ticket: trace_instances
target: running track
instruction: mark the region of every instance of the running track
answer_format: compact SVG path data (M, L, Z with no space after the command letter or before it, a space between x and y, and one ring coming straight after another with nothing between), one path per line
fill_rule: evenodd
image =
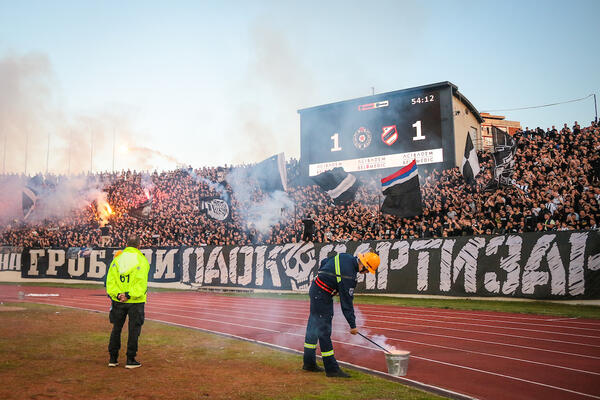
M433 386L456 393L456 397L497 400L512 399L600 399L600 320L590 320L504 313L387 306L356 305L359 331L386 346L411 351L407 376L399 381ZM146 309L147 319L233 336L301 352L303 347L305 326L308 315L308 301L233 297L197 292L160 292L149 294ZM93 311L108 312L110 304L102 289L94 290L0 285L0 302L18 302L18 290L27 293L23 301L57 305ZM387 369L383 352L359 336L350 334L340 309L336 303L332 337L336 356L339 361L361 368L386 373ZM59 294L59 296L34 296L37 294Z

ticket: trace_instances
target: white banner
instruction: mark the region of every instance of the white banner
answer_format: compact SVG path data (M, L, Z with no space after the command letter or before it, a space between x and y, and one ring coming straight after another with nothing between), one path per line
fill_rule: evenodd
M352 172L381 169L406 166L414 159L419 165L443 162L443 148L433 149L414 152L401 153L371 157L336 161L323 163L309 164L309 176L314 176L337 167L343 167L346 172Z

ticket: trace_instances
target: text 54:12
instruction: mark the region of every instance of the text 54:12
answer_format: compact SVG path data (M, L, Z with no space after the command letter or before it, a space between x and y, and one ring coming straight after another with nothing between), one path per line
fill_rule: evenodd
M433 94L431 95L427 95L422 97L412 98L411 100L411 104L413 105L417 104L433 102L435 100L435 96Z

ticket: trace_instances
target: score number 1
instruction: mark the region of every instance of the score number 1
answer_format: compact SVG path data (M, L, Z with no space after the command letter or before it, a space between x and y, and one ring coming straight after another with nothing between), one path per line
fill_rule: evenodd
M423 121L419 120L412 124L412 127L416 129L416 136L412 137L413 141L422 140L426 139L426 138L422 133L422 122ZM333 146L330 150L330 152L334 152L343 150L339 143L339 133L334 133L330 138L333 142Z
M339 145L339 133L334 133L334 135L330 137L333 141L333 146L330 151L333 152L337 151L341 151L342 149Z
M422 132L421 121L419 120L412 125L416 130L416 136L413 137L413 141L420 140L424 140L426 137L422 135Z

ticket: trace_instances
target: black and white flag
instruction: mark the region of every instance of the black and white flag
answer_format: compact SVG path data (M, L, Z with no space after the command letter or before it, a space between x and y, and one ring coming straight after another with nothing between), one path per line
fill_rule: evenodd
M30 179L28 183L22 192L22 204L23 218L26 219L30 216L34 209L36 205L38 197L38 190L34 187L38 186L35 184L40 180L39 176Z
M476 184L475 177L480 173L480 167L476 151L474 147L472 141L471 136L468 132L467 135L466 142L463 160L461 167L461 172L466 182L472 185Z
M283 191L287 191L287 177L284 153L280 153L262 161L251 168L250 177L256 180L263 192Z
M152 199L152 195L148 193L147 196L148 196L146 201L137 207L130 209L129 214L133 217L139 219L150 219L150 214L152 210L152 205L153 201Z
M223 221L227 221L231 220L231 209L228 201L222 199L218 197L204 197L200 199L200 204L199 208L201 212L206 212L209 217L216 220Z
M359 184L359 183L355 176L344 171L343 167L337 167L333 169L322 173L311 178L319 186L328 193L336 205L347 203L354 200Z
M513 138L505 132L495 127L492 127L492 135L494 146L494 150L493 157L495 166L494 167L494 180L498 185L511 186L512 184L512 178L514 170L516 150L516 144Z
M512 185L522 191L526 194L530 193L529 192L529 185L527 184L522 185L518 183L515 179L512 179Z

